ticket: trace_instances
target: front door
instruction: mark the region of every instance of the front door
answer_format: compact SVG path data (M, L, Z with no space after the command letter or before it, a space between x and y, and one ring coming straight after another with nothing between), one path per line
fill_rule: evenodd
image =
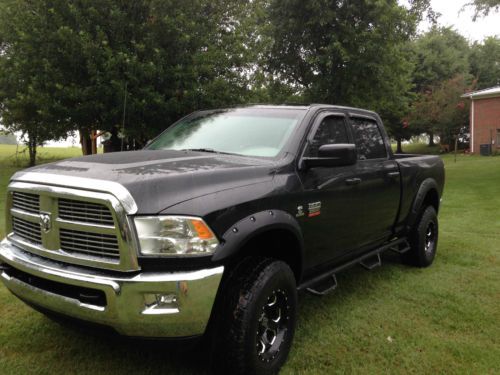
M314 167L300 172L304 192L300 196L298 214L308 254L306 268L321 265L334 259L343 254L343 252L355 249L358 243L357 224L359 217L358 213L363 209L363 204L358 195L359 186L356 185L358 170L355 166L328 167ZM303 157L317 157L319 146L326 144L338 144L353 143L353 139L349 131L345 115L340 113L323 113L315 122L308 137L308 142Z

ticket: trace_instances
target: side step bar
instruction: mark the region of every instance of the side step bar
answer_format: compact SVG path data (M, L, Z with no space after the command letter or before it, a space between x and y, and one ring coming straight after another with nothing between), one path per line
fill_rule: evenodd
M377 254L370 258L365 259L359 262L359 264L363 267L368 270L371 270L382 265L381 260L380 253L377 253Z
M336 275L335 274L331 274L331 275L312 287L306 289L308 292L314 295L321 296L325 295L332 291L336 289L338 284L337 283Z
M381 259L380 254L385 251L390 250L400 254L404 253L410 249L410 247L406 238L401 238L390 242L361 256L327 271L322 274L304 282L297 289L300 291L305 290L315 295L322 296L336 289L337 283L336 274L355 265L359 264L366 269L371 270L381 265Z

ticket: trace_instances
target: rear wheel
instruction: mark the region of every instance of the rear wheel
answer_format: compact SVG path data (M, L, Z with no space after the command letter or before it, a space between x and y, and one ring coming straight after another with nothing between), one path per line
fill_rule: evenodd
M216 335L214 351L213 366L216 373L247 374L273 374L277 373L287 358L291 345L295 329L297 297L296 287L294 274L286 263L267 258L246 258L233 271L225 283L226 288L223 292L223 300L218 311L218 327L214 333Z
M437 215L434 207L429 206L422 210L418 220L410 234L409 240L410 244L410 250L403 254L403 261L408 264L419 267L429 267L433 262L436 254L438 239L438 228L439 230Z

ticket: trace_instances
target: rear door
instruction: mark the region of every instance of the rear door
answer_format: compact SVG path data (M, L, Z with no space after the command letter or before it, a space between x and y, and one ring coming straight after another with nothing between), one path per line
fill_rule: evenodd
M354 114L350 114L349 122L358 153L358 161L355 167L355 177L357 182L356 191L357 202L356 211L351 214L357 218L355 225L356 233L356 248L360 248L385 241L391 235L399 207L401 190L399 168L396 162L389 157L388 147L391 147L384 141L385 134L381 125L375 117Z

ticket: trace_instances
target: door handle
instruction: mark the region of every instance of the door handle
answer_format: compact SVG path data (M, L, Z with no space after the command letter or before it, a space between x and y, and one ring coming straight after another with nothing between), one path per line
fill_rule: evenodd
M396 178L400 176L400 172L390 172L386 174L388 175L387 176L390 178Z
M345 182L347 185L356 185L362 182L361 178L350 178L352 179L346 179Z

